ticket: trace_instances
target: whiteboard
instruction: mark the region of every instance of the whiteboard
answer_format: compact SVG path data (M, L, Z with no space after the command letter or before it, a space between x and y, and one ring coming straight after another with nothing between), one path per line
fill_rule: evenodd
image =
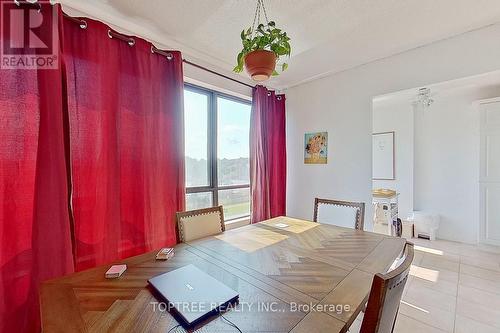
M394 180L395 176L394 167L395 163L394 159L395 132L385 132L381 133L373 133L373 143L372 150L373 154L372 163L372 175L373 179L386 180Z

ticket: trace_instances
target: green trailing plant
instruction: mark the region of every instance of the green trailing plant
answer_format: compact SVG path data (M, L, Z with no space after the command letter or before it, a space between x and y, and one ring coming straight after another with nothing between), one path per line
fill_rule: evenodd
M268 50L274 52L278 62L281 56L290 56L291 52L290 39L285 32L280 29L276 28L274 21L270 21L267 25L259 24L254 32L251 27L241 32L241 37L243 48L237 57L237 64L232 71L239 73L243 71L245 55L257 50ZM281 71L287 70L288 66L286 62L281 65ZM274 70L273 75L278 75L278 71Z

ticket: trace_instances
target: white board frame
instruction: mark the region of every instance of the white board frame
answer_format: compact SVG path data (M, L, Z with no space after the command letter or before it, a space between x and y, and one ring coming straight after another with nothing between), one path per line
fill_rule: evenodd
M394 130L389 132L372 133L372 180L395 180L395 134Z

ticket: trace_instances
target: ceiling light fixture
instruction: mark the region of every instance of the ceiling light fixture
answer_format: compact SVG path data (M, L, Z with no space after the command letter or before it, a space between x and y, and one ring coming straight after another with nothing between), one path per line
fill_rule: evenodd
M412 103L413 106L418 107L425 109L429 108L434 102L434 100L431 96L431 92L430 88L424 87L418 90L416 98Z

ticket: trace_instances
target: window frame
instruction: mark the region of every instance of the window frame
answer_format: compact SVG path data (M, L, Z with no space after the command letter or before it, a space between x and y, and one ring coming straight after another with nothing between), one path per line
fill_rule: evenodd
M207 156L207 165L208 185L204 186L186 186L186 192L185 201L187 201L187 195L195 193L206 193L210 192L212 195L212 206L215 207L219 205L219 191L228 190L250 188L250 184L222 185L218 185L218 162L217 158L218 124L218 111L217 98L223 98L251 106L252 102L248 100L213 90L188 83L184 83L184 89L189 91L207 96ZM250 217L250 214L247 215L241 216L225 220L231 221Z

